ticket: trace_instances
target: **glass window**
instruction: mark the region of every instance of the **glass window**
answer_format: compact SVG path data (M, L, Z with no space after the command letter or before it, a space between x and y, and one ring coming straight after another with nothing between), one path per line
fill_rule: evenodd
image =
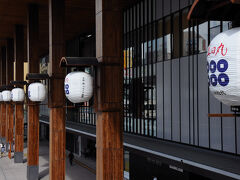
M196 23L195 21L191 21L190 34L190 38L189 36L190 41L189 42L190 47L189 51L190 49L190 53L191 55L193 54L197 54L197 41L198 43L197 38L197 28Z
M189 55L189 23L187 19L188 9L186 9L182 11L182 56L186 56Z
M223 21L222 24L222 30L223 32L228 30L231 29L232 23L231 21Z
M157 61L162 61L163 59L163 21L161 20L159 20L157 24Z
M212 41L212 40L215 36L221 32L221 30L220 21L210 21L210 41Z
M164 59L166 60L171 59L171 17L169 16L165 18L164 21Z
M210 29L216 27L216 26L220 26L220 21L210 21Z
M207 51L208 43L208 22L202 22L204 23L200 23L198 27L199 28L198 31L199 31L198 36L198 49L199 53L205 52Z
M179 57L180 52L179 51L180 48L179 47L180 38L179 27L179 13L175 13L173 16L173 42L172 40L173 44L173 58L175 58Z

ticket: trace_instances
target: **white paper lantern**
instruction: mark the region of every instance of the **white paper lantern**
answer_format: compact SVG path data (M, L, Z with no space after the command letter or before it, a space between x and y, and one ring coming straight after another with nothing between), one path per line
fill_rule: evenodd
M2 92L3 100L4 102L8 102L11 101L11 91L7 90L5 90Z
M36 102L40 102L45 100L46 96L46 90L45 85L41 84L43 83L35 82L37 83L33 83L29 85L28 90L28 96L31 101Z
M90 100L93 95L93 79L90 74L83 72L71 72L66 76L64 86L65 90L65 94L66 96L71 102L76 103L85 102Z
M216 98L226 105L232 106L236 106L240 105L240 28L234 28L224 32L217 35L211 42L208 48L207 59L207 67L209 83L210 90Z
M20 102L24 101L25 96L24 91L22 88L14 88L11 93L12 99L12 101L16 102Z
M4 101L3 100L2 92L0 92L0 102Z

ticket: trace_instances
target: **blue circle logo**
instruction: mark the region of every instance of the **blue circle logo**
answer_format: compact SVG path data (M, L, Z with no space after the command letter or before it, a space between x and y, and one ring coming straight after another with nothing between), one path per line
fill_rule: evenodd
M218 81L217 76L215 74L211 74L210 79L211 84L214 86L216 86Z
M211 73L215 73L216 69L216 62L213 60L211 60L210 64L210 68L209 68L211 72Z
M210 85L215 86L219 83L220 86L226 86L228 85L230 80L229 79L228 75L225 73L223 72L226 72L228 68L228 64L227 60L223 59L220 59L217 63L213 60L211 60L210 65L208 62L207 67L208 73L211 72L210 78L208 75L208 81L209 87ZM220 73L217 77L215 73L216 72L220 72Z
M218 81L221 86L227 86L229 83L229 78L227 74L223 73L221 73L218 77Z
M222 60L219 60L217 64L217 68L219 72L225 72L228 68L228 62L224 59L220 59Z
M69 94L69 84L65 84L65 94Z

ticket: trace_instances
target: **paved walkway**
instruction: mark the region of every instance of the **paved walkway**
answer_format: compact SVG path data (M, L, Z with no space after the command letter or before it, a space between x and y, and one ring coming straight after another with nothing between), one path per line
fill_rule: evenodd
M14 159L11 159L11 160L7 157L3 157L1 158L0 159L0 180L26 180L26 174L27 164L26 160L23 164L14 164ZM87 169L82 167L75 163L71 167L67 158L66 161L66 180L76 180L80 179L87 180L94 180L96 179L96 175L92 172ZM39 179L44 180L48 180L49 178L49 161L48 163L49 157L49 149L48 142L42 142L40 143L39 156ZM24 155L26 159L27 150L25 147L24 151Z

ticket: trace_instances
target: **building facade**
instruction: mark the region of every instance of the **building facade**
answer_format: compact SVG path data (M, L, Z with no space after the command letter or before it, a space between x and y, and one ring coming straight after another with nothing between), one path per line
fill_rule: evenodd
M124 45L123 53L124 87L124 140L124 159L125 179L151 179L155 180L167 178L182 179L240 179L239 161L240 147L240 123L238 117L209 117L208 114L231 113L230 108L213 97L208 88L207 62L206 57L208 45L216 35L231 28L231 21L221 21L187 20L187 15L193 2L189 0L142 0L125 9L122 15L124 20L124 27L122 36ZM91 158L95 157L96 117L92 101L79 105L79 108L67 108L66 137L67 141L66 148L79 156L86 154ZM95 35L94 31L83 34L68 41L66 45L66 52L67 56L77 57L94 56L96 51ZM47 108L42 107L40 119L43 129L48 127L48 112ZM91 74L91 69L83 69ZM69 68L68 72L74 71L74 68Z

